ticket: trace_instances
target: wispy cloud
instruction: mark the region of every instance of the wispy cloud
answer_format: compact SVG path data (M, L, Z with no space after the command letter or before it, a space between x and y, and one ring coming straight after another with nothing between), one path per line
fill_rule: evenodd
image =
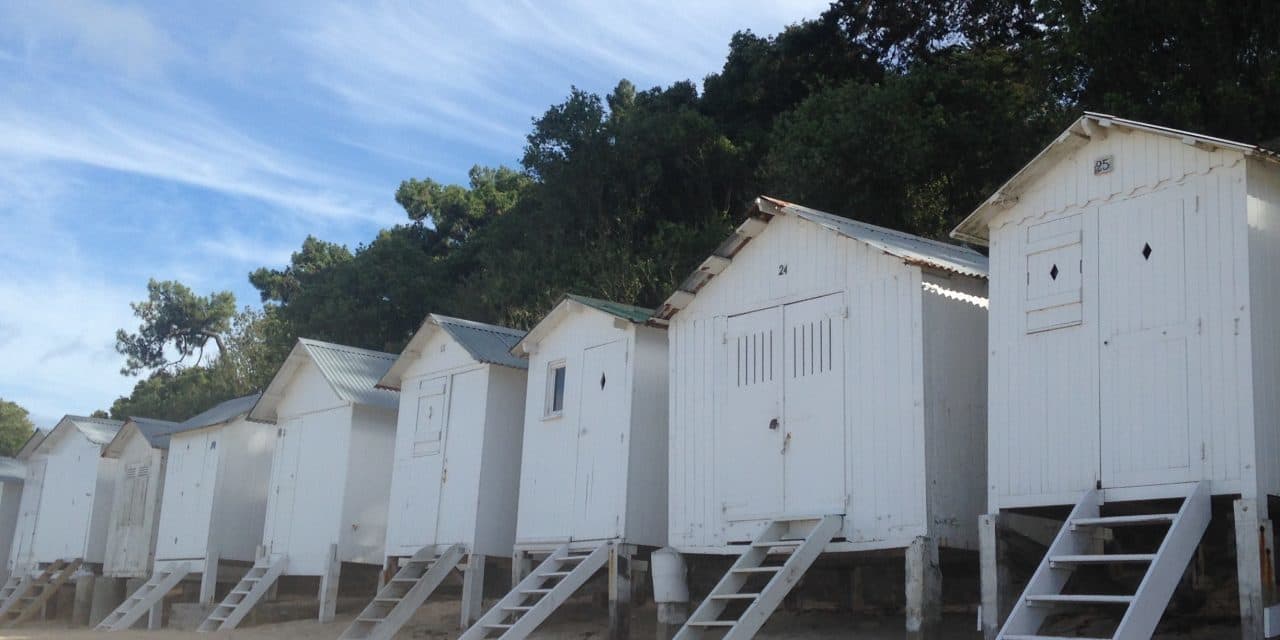
M65 45L77 61L112 69L129 76L146 76L157 75L180 54L180 49L169 36L156 26L147 13L137 7L87 0L45 0L31 3L4 3L0 8L0 32L19 38L35 56L49 44Z

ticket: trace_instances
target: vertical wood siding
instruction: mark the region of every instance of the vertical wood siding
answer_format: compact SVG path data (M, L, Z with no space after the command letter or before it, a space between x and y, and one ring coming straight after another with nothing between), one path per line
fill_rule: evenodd
M844 536L852 542L891 547L928 532L930 517L926 511L925 418L922 280L920 269L807 222L779 216L734 258L733 262L672 319L669 332L671 389L670 430L670 543L679 548L715 548L744 535L739 526L726 522L716 485L717 465L734 464L734 442L716 442L715 363L726 316L835 293L844 295L850 316L844 321L845 414L844 461L847 507ZM948 374L981 377L980 363ZM937 427L951 428L949 419Z
M1234 492L1252 472L1251 453L1242 450L1252 435L1249 383L1246 247L1244 216L1244 162L1239 152L1203 150L1168 137L1113 129L1109 137L1089 143L1048 170L991 224L991 279L988 500L990 508L1070 503L1100 480L1107 486L1148 485L1140 473L1123 474L1124 465L1148 465L1180 457L1160 425L1179 423L1172 416L1162 421L1154 407L1124 419L1128 432L1101 434L1104 425L1122 418L1116 411L1177 390L1142 387L1152 378L1115 369L1108 379L1102 367L1105 344L1114 331L1156 328L1164 321L1189 327L1186 343L1186 422L1191 430L1189 452L1204 478L1215 480L1215 492ZM1101 249L1119 233L1118 217L1148 206L1164 225L1180 199L1184 213L1182 277L1153 281L1141 292L1127 291L1103 311L1099 297L1103 279L1117 275L1100 273ZM1032 254L1066 236L1078 244L1079 273L1077 305L1062 291L1048 291L1058 297L1038 298L1032 280L1046 276ZM1094 159L1114 155L1113 172L1094 176ZM1175 314L1165 302L1184 295L1186 309ZM1042 316L1046 298L1057 316ZM1141 244L1116 250L1139 252ZM1169 318L1153 317L1161 308Z
M1280 336L1276 335L1280 327L1280 254L1280 172L1275 165L1251 159L1247 166L1249 245L1249 270L1253 375L1254 414L1260 494L1280 495Z

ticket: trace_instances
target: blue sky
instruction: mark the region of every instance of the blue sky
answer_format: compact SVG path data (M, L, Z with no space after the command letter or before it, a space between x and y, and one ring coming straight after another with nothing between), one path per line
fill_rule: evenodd
M745 28L766 35L823 10L827 0L745 0L600 2L572 1L220 3L139 3L45 0L0 3L0 241L0 397L26 405L40 426L50 426L60 415L104 408L136 382L117 373L123 359L113 349L115 329L137 326L127 303L144 298L147 278L178 279L202 293L230 288L242 305L258 303L245 275L256 266L282 266L307 234L354 246L403 216L392 197L399 181L413 176L463 183L471 165L516 164L531 118L565 97L571 85L603 94L625 76L642 88L701 77L720 68L732 33Z

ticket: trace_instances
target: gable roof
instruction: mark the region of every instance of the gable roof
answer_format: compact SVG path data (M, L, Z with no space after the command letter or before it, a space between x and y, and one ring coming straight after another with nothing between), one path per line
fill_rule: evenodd
M27 460L33 452L37 449L50 432L36 428L18 451L15 456L18 460Z
M463 347L472 358L478 362L522 369L527 369L527 361L512 354L511 350L525 335L524 331L436 314L429 314L420 327L384 376L378 381L377 386L383 389L399 390L405 372L415 359L422 356L422 351L435 331L442 330Z
M180 423L155 419L136 417L130 417L103 450L102 456L110 458L118 458L124 449L124 443L129 434L136 432L144 437L149 446L154 449L168 449L171 434L181 427Z
M56 443L55 435L74 431L90 442L101 447L109 443L119 431L124 423L120 421L82 416L66 415L59 422L35 448L37 450L44 447L45 443Z
M762 233L770 221L779 216L790 216L822 227L840 235L859 242L909 264L919 265L968 276L986 278L988 273L988 262L985 256L967 247L937 241L839 216L766 196L756 198L746 220L688 277L654 314L653 323L662 325L691 302L694 296L711 280L729 266L735 256L755 237Z
M303 338L299 338L286 360L250 411L249 418L256 421L275 422L276 410L289 384L301 368L308 363L315 365L332 390L341 400L354 404L392 409L398 408L398 397L395 392L376 388L377 383L387 372L397 357L393 354Z
M653 310L611 301L573 294L567 294L510 350L515 354L527 355L529 345L539 342L570 314L578 310L589 309L607 314L634 324L644 324L652 318Z
M1023 190L1058 164L1062 159L1091 142L1095 136L1105 138L1108 129L1114 128L1147 133L1177 139L1186 144L1203 149L1227 149L1273 162L1280 162L1280 154L1257 145L1233 141L1095 112L1086 112L1035 156L962 221L950 234L955 239L985 245L989 242L988 224L998 214L1017 201Z
M256 393L224 401L182 422L173 433L181 433L223 424L242 416L247 416L261 395L260 393Z

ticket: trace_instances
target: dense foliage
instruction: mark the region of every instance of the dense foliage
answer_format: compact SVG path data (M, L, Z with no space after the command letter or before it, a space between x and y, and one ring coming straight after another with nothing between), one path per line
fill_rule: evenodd
M137 307L144 324L136 334L121 333L121 351L131 357L125 369L154 371L111 410L180 418L217 399L262 387L298 335L384 350L398 350L430 311L527 328L567 290L643 305L655 305L726 235L751 199L762 192L913 233L940 237L1083 110L1095 110L1257 143L1280 137L1280 4L1266 0L1170 0L1163 2L1040 0L836 0L824 14L766 38L747 32L734 35L722 70L703 79L640 91L625 79L606 97L575 89L533 122L519 169L475 167L466 186L409 178L394 195L408 219L353 250L310 237L284 269L260 269L249 276L262 297L263 311L237 313L220 293L167 307L152 300ZM169 366L164 354L190 355L215 334L224 341L217 358L194 367Z
M30 437L36 428L29 417L28 410L14 402L0 399L0 456L14 456Z

